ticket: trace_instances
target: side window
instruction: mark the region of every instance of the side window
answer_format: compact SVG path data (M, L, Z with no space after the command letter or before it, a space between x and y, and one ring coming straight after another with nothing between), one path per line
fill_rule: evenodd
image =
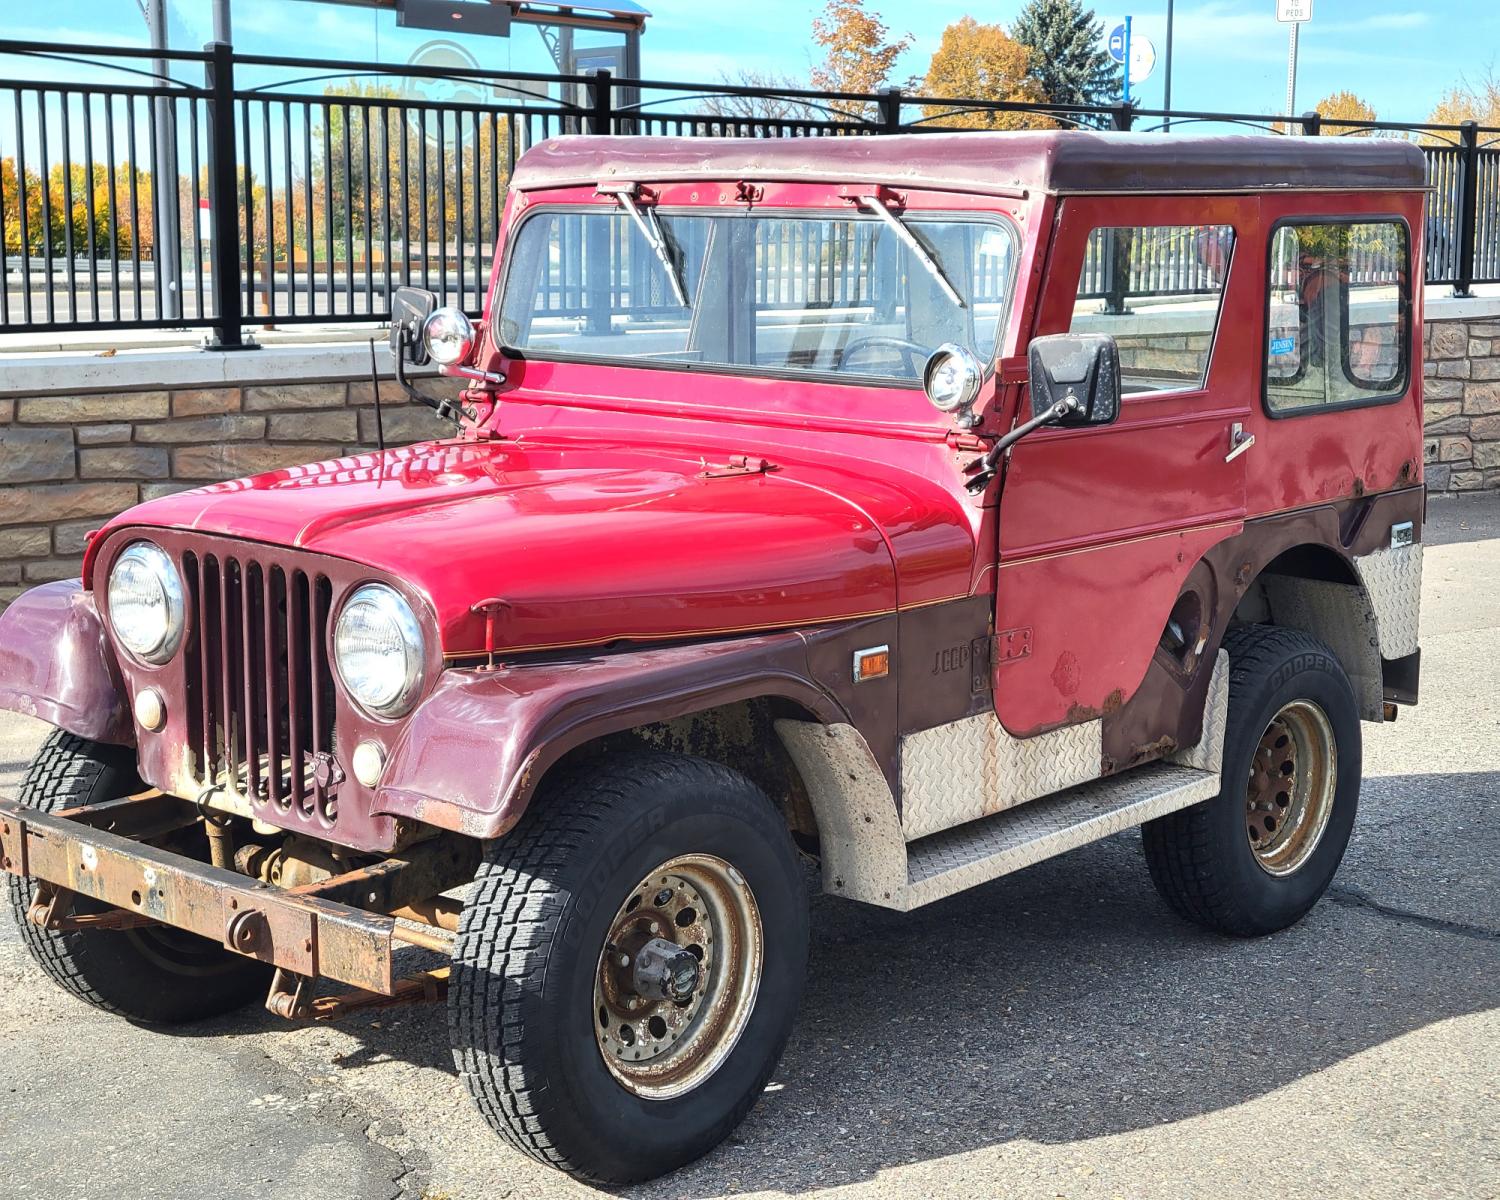
M1120 348L1122 392L1127 396L1204 387L1234 244L1234 229L1226 225L1103 226L1090 232L1070 330L1113 334Z
M1393 398L1404 393L1407 375L1409 292L1407 230L1397 221L1284 224L1276 229L1270 246L1269 307L1265 397L1272 414L1289 414Z

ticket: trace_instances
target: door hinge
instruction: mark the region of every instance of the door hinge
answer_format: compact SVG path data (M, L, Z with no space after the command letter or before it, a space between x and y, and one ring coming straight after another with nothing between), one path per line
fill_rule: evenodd
M1019 627L1014 629L999 631L992 636L993 654L993 662L997 666L1029 657L1031 652L1032 634L1032 627Z

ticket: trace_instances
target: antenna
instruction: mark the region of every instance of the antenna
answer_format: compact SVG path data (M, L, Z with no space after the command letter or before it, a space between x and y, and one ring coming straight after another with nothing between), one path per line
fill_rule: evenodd
M385 449L385 444L383 428L383 418L375 348L375 338L370 338L368 343L370 355L372 391L375 411L377 449L382 453Z

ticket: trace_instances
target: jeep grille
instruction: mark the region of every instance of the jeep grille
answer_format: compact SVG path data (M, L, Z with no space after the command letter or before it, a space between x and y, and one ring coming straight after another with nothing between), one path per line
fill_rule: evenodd
M326 649L333 590L327 575L245 556L186 551L181 558L195 636L188 639L184 664L187 688L189 744L199 779L233 790L256 806L275 806L267 818L281 825L292 815L298 823L331 828L337 820L336 769L333 765L334 685Z

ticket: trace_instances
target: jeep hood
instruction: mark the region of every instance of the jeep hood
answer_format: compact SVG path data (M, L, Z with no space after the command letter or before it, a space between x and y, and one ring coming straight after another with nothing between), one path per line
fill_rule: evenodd
M778 462L768 473L695 457L681 449L523 441L448 441L272 472L154 500L125 513L109 527L165 526L294 547L355 561L403 580L430 599L449 655L477 651L484 646L484 620L470 609L478 600L501 600L496 644L514 650L715 635L816 623L890 611L896 607L896 568L882 521L867 497L842 494L825 467ZM968 535L954 540L956 574L965 576L973 555ZM892 494L891 503L909 511L911 497ZM931 537L923 545L930 568Z

